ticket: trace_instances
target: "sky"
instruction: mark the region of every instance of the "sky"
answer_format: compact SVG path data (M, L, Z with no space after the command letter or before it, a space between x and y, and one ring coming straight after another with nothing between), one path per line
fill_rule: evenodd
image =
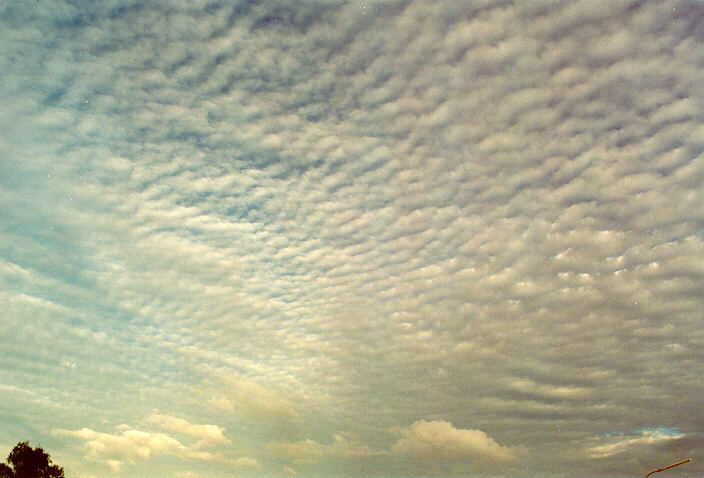
M0 0L0 460L19 440L42 446L70 478L405 477L633 477L689 457L694 461L664 473L701 477L704 462L704 2L692 0L263 1L175 0Z

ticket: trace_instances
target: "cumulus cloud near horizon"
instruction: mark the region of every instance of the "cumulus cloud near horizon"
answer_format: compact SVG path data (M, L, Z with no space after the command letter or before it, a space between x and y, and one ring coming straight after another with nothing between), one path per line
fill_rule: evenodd
M396 432L401 436L392 447L392 451L408 458L432 465L445 467L458 465L476 470L489 470L496 466L515 465L524 457L525 450L514 449L501 445L481 430L456 428L450 422L434 420L430 421L420 420L404 428L400 428Z
M132 429L128 425L117 427L118 434L98 432L87 427L77 430L56 429L51 432L58 436L65 436L82 440L88 453L84 458L105 463L117 472L126 461L133 464L138 460L145 460L153 456L164 455L210 461L215 458L209 452L197 452L189 449L177 440L163 433L155 433Z
M236 459L228 459L221 454L205 450L203 448L231 443L223 434L223 428L215 425L207 425L193 424L183 419L161 414L152 414L147 421L168 430L198 439L193 445L187 445L167 433L139 430L125 424L118 426L115 433L100 432L86 427L77 430L61 429L52 429L52 436L63 436L82 440L84 449L88 452L85 458L105 464L117 472L124 463L134 464L138 461L146 460L153 456L169 456L189 460L195 460L220 463L228 463L240 466L256 466L257 460L247 457L240 457Z

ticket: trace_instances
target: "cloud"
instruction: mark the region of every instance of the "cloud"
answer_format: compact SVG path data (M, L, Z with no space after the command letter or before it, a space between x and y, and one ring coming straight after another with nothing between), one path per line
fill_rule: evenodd
M532 475L600 474L630 453L640 471L647 450L692 450L704 410L701 348L704 277L704 118L702 4L693 0L637 1L534 1L301 3L265 2L41 2L20 0L0 6L0 105L0 304L0 380L8 426L0 434L3 444L30 426L74 432L55 436L57 449L70 450L74 440L97 444L91 455L118 466L148 450L159 476L174 474L177 453L201 452L236 447L262 465L247 471L267 476L296 461L337 477L347 454L397 450L358 460L401 472L394 464L440 453L425 432L446 440L459 472L481 462L482 452L530 450L522 472ZM638 432L610 435L615 430L636 430L653 423L678 427L686 437L648 442ZM143 424L103 435L90 417L103 417L107 424ZM195 460L194 473L216 477L222 470L206 460ZM126 450L123 456L99 449L110 439ZM101 476L89 463L76 463L77 472ZM418 417L442 417L446 422L415 422ZM472 424L482 431L457 429L451 424ZM553 456L571 457L570 467Z
M297 464L310 464L319 461L323 456L327 446L310 439L306 439L298 442L273 442L268 445L268 450L273 456L291 461Z
M572 386L560 386L562 385L553 386L545 384L541 384L529 379L515 379L510 381L509 387L520 393L530 396L533 395L546 399L577 399L585 397L589 392L587 388Z
M297 415L292 402L269 390L249 380L235 379L226 381L230 387L229 391L233 400L247 410L258 415L290 418Z
M76 369L77 366L75 362L69 361L64 361L60 364L64 367L68 369Z
M248 468L252 467L257 468L261 466L259 460L249 457L241 457L231 461L230 463L237 467Z
M677 428L653 427L636 431L608 433L598 437L594 437L589 441L589 445L580 450L578 456L568 458L569 462L584 463L585 472L601 474L623 475L636 472L643 475L660 467L686 459L696 457L697 450L701 448L703 441L701 434L697 433L684 433ZM691 463L686 467L681 468L676 471L683 474L697 473L697 466Z
M131 428L127 425L121 425L116 428L119 433L112 434L100 432L87 428L76 430L56 429L51 432L57 436L64 436L83 440L84 446L88 451L86 458L104 463L116 471L126 462L133 464L139 461L148 459L154 456L171 456L185 459L207 461L222 461L222 458L207 451L201 451L184 445L174 438L163 433L142 431ZM196 433L203 435L203 428L196 428Z
M268 444L267 449L269 454L279 459L287 460L296 465L308 465L316 463L324 459L336 458L339 459L350 460L382 455L384 452L374 451L368 446L349 439L339 434L333 434L333 444L325 445L310 439L293 442L272 442Z
M205 476L197 473L195 472L190 471L186 472L178 472L176 476L184 478L205 478Z
M471 468L482 469L491 469L496 466L501 466L517 463L523 452L499 445L496 441L480 430L464 429L457 429L451 423L443 421L430 421L420 420L407 427L398 429L399 439L392 447L392 451L414 460L433 465L465 465Z
M276 391L267 388L253 381L210 370L209 374L216 379L219 384L225 387L220 390L222 395L210 397L210 402L214 407L227 412L243 411L247 414L260 418L289 419L297 416L294 404Z
M224 429L216 425L206 425L192 424L182 419L166 415L158 414L153 414L148 419L149 422L156 424L166 429L200 439L198 443L198 447L221 443L228 443L231 441L223 435Z
M611 457L617 455L635 454L636 450L647 448L653 451L672 441L682 440L687 435L676 430L660 429L656 429L644 430L635 434L614 436L606 438L607 443L590 448L588 451L591 457L597 459Z

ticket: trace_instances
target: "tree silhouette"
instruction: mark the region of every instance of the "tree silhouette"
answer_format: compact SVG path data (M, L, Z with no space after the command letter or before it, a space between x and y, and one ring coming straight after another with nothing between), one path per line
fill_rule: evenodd
M17 444L9 454L7 460L8 465L0 462L0 478L64 478L64 472L63 468L53 464L48 453L46 453L41 447L33 448L25 441Z
M4 463L0 463L0 478L13 478L14 476L13 470L8 465Z

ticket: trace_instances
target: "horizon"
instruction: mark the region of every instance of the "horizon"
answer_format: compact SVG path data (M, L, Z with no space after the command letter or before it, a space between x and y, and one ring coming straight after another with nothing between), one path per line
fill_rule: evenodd
M702 475L704 403L704 2L694 0L344 1L105 0L100 2L19 0L0 2L0 406L0 459L20 440L43 448L70 478L377 477L632 478L689 457L693 462L665 472L688 478Z

